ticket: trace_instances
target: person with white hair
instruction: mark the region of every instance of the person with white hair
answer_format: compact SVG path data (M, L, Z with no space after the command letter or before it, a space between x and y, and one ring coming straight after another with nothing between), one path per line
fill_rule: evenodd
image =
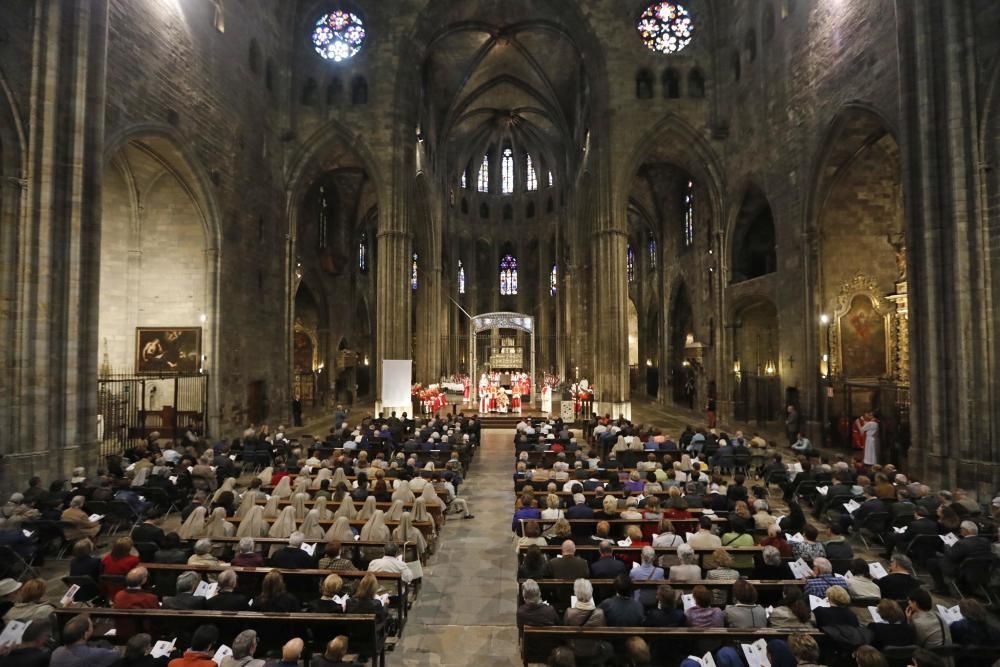
M264 563L263 555L255 550L255 540L251 537L242 537L238 543L236 556L232 559L232 565L240 567L262 567Z
M176 577L175 595L164 598L162 604L163 609L184 610L198 610L205 609L206 598L199 596L195 596L194 592L201 581L201 577L197 572L186 571Z
M808 578L804 587L804 593L807 595L813 595L820 598L825 597L827 590L832 586L839 586L843 587L846 583L845 579L839 575L834 574L831 562L826 557L818 557L813 560L813 576Z
M219 667L264 667L265 663L263 659L253 658L258 646L258 637L257 632L251 629L247 629L238 634L234 640L232 646L232 655L225 657L222 661Z
M529 579L522 583L521 592L524 602L518 607L516 617L518 629L522 631L525 626L539 627L559 625L558 615L554 608L542 601L540 588L535 580Z
M607 623L603 610L596 606L593 599L593 587L590 581L583 578L574 580L574 594L575 600L570 608L565 609L562 625L587 628L606 627ZM584 639L571 639L570 644L576 657L588 660L588 664L603 664L612 654L613 650L609 643L603 641Z
M399 556L401 556L399 546L394 542L391 541L386 543L381 557L373 559L369 563L367 570L370 572L381 573L400 574L402 580L406 583L410 583L413 579L413 573L408 566Z
M664 580L664 572L662 568L656 566L655 561L656 557L656 553L654 548L650 546L643 546L641 553L641 564L631 569L629 573L630 578L633 582L637 581Z
M74 496L71 500L68 508L62 512L61 520L70 523L73 527L64 529L64 537L69 541L75 541L82 538L96 538L101 529L100 523L91 521L88 514L83 509L86 499L82 496Z
M272 553L269 559L269 564L273 567L285 569L307 569L315 567L315 558L305 551L302 547L307 537L300 531L293 531L288 538L288 545Z
M693 547L688 544L681 544L677 549L676 554L680 564L671 566L669 569L668 579L673 582L689 582L702 580L702 570L699 564L698 556Z
M970 558L992 556L990 540L979 536L978 525L972 521L961 521L959 532L959 540L950 547L946 548L940 557L928 560L927 566L934 580L935 586L934 592L940 594L951 595L947 583L953 581L958 577L962 564Z

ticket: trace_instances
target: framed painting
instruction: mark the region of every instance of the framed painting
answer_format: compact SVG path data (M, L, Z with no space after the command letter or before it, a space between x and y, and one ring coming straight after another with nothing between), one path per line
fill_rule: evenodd
M136 331L136 349L135 372L139 374L197 374L201 366L201 328L197 327L158 328L150 327L146 328L140 327Z

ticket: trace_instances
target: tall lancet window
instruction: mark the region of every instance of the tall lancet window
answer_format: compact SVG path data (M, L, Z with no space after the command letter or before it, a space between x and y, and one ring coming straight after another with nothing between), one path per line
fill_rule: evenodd
M538 180L531 156L527 154L526 159L526 186L528 191L536 191L538 188Z
M501 194L512 194L514 190L514 164L512 148L505 148L502 154L501 171Z
M368 239L366 233L362 233L358 246L358 266L361 273L366 273L368 269Z
M418 254L414 252L412 256L411 273L411 286L412 290L417 290L418 286Z
M558 284L558 272L557 265L553 264L550 274L549 282L550 292L550 296L555 296L557 292Z
M459 259L458 266L458 274L457 278L458 282L458 293L463 296L466 292L465 279L465 273L463 263Z
M694 243L694 189L693 182L688 181L685 192L684 201L684 247L691 247Z
M482 193L489 193L489 155L487 154L483 156L483 161L478 174L478 185L477 190Z
M518 282L517 261L513 256L508 254L501 260L500 267L500 293L504 296L510 296L517 295L518 291Z
M650 239L648 244L648 248L650 267L653 270L655 270L657 266L657 245L655 239Z
M630 243L627 247L627 254L626 261L627 277L629 284L635 281L635 253Z
M465 188L467 188L467 176L465 171L464 170L461 174L460 179L460 187L464 189Z

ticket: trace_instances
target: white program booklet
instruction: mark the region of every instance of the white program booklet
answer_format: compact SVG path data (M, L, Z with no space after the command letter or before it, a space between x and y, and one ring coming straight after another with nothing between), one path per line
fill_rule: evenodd
M880 615L876 606L868 606L868 609L873 623L886 623L885 619Z
M316 543L304 543L299 547L311 556L315 556L316 547Z
M77 593L80 589L79 585L74 584L69 587L64 595L60 601L60 606L67 606L71 604L74 600Z
M231 648L223 644L219 646L219 647L212 659L217 665L221 665L225 658L233 655L233 652Z
M707 652L705 655L700 658L692 655L689 655L687 659L692 661L696 663L702 667L716 667L716 664L712 655L711 652Z
M205 597L206 599L210 599L216 595L218 591L218 584L215 582L211 583L204 581L200 581L193 594L193 595L198 596Z
M958 542L958 538L953 532L948 534L939 536L942 541L949 547L953 546Z
M31 621L24 622L12 620L7 623L0 635L0 646L13 646L21 643L21 639L25 630Z
M797 579L806 579L812 576L812 569L808 566L803 559L799 558L799 559L788 564L793 576Z
M810 594L809 598L811 611L821 607L831 607L830 602L825 598L821 598Z
M177 639L175 638L171 641L160 640L156 642L151 651L150 654L153 658L169 657L174 651Z
M764 639L760 639L750 644L741 644L741 648L748 663L749 667L770 667L770 663L767 654L767 647Z
M949 624L962 620L964 618L960 610L958 604L950 608L946 608L942 605L938 604L936 607L939 615L945 622Z
M875 561L868 564L870 576L875 580L878 580L888 575L888 573L880 562Z
M95 523L99 522L100 520L104 518L104 515L99 515L101 514L94 513L89 516L88 519L90 522Z
M683 594L682 597L683 607L685 612L692 608L696 605L695 600L693 594Z

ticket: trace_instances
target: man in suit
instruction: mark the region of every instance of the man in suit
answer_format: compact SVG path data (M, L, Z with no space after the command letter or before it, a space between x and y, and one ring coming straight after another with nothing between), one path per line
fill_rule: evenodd
M565 540L562 545L560 557L553 558L547 561L544 570L546 578L574 580L578 578L589 578L590 572L587 562L582 558L575 555L576 545L570 540Z
M217 581L218 585L218 590L217 594L205 602L205 608L209 610L230 611L250 611L249 599L246 595L235 592L238 581L236 572L230 568L220 573Z
M921 586L921 582L913 576L914 569L912 561L906 555L898 554L890 559L888 574L876 582L884 598L896 600L905 600L912 590Z
M306 569L314 567L314 558L301 548L305 538L304 534L298 531L294 531L289 537L289 545L275 552L269 559L269 564L273 567L287 569Z
M910 522L906 528L906 532L899 534L894 531L888 536L889 538L887 545L887 556L891 554L894 548L900 548L905 550L916 537L921 535L934 536L936 537L939 533L937 522L931 518L927 508L917 505L915 513L916 518Z
M607 540L603 540L599 546L599 559L590 565L590 571L591 577L597 579L614 579L619 575L628 572L628 566L624 562L613 557L613 544Z
M573 506L566 510L565 517L570 520L579 519L589 519L593 518L594 513L593 509L586 504L586 498L583 493L575 493L573 496Z
M988 540L979 536L977 524L971 521L963 521L960 525L960 539L951 547L945 550L941 557L928 561L928 568L935 582L935 593L949 594L945 581L957 578L961 564L968 559L977 556L989 556L991 552L991 546Z
M201 580L197 572L187 571L176 577L176 595L164 598L162 605L163 609L186 610L202 610L206 608L206 599L201 596L195 596L194 592Z
M155 508L148 512L145 521L134 528L131 534L132 541L136 543L143 542L156 544L157 547L161 547L165 535L160 525L163 513L161 509Z

